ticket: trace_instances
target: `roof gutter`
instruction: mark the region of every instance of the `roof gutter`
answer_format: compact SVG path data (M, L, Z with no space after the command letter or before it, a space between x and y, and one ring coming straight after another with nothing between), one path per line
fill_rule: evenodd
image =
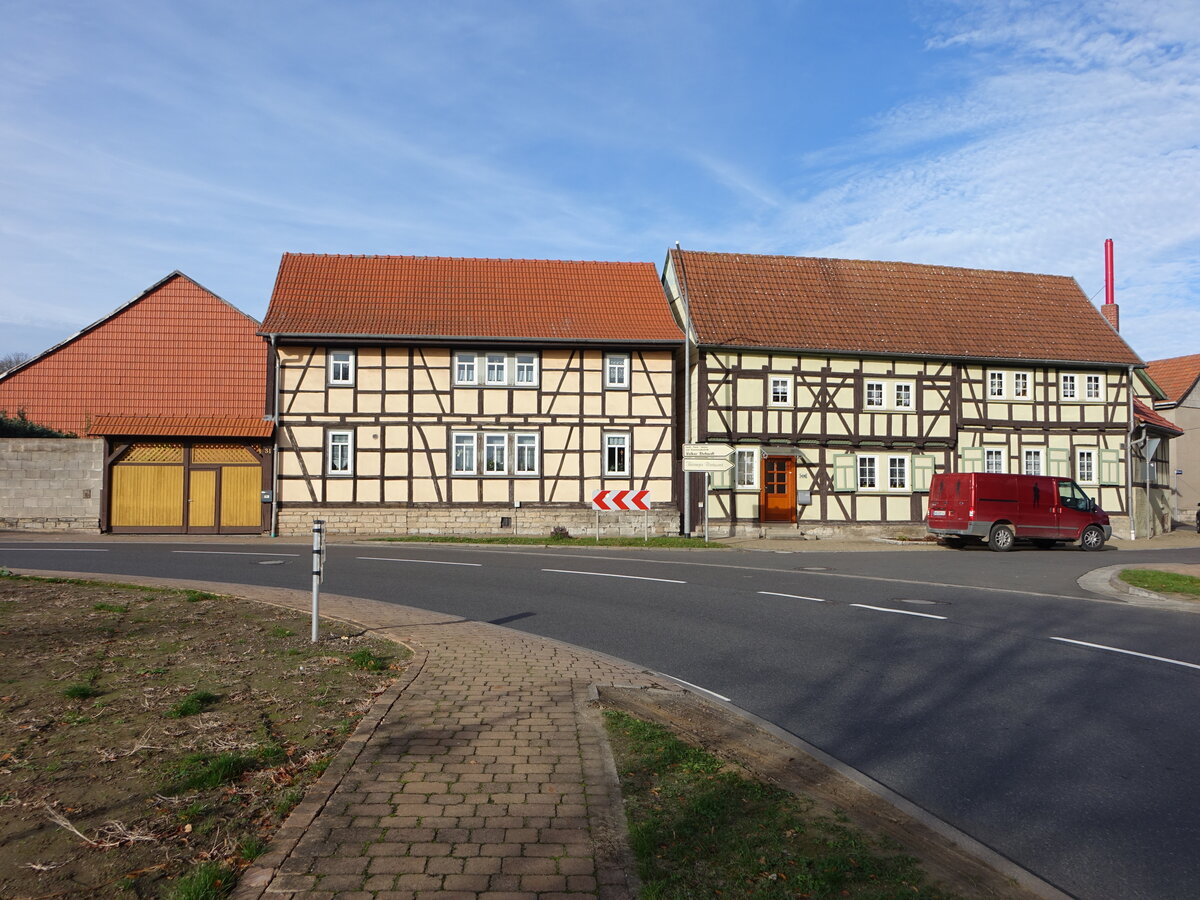
M284 341L318 341L326 343L387 342L391 343L452 344L473 343L494 345L500 343L526 344L586 345L677 346L682 338L661 338L649 339L633 337L625 338L569 338L514 336L415 335L373 334L291 333L282 332L268 333L259 331L260 335Z
M273 369L272 386L272 408L271 417L274 424L271 475L271 511L270 534L272 538L278 537L279 495L279 402L280 390L279 379L281 370L277 348L277 334L269 334L269 350Z

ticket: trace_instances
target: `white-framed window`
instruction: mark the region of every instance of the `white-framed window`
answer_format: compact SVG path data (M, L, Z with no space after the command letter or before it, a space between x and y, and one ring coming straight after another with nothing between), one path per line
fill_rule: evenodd
M1090 401L1098 401L1103 399L1104 391L1103 376L1099 374L1086 374L1084 382L1084 399Z
M355 350L329 350L328 355L328 369L327 376L328 384L332 386L350 386L354 385L355 367Z
M1012 396L1015 399L1027 399L1031 398L1031 380L1030 373L1026 372L1013 372L1013 383Z
M537 374L538 358L536 354L528 353L518 353L515 357L515 385L525 387L530 387L537 384Z
M909 410L913 408L913 385L906 382L898 382L893 385L894 408L901 410Z
M860 455L857 460L858 486L859 490L874 490L878 488L878 458L874 456L864 456Z
M630 354L618 352L604 354L604 387L611 389L623 389L629 387L630 362Z
M1005 373L1001 371L990 371L988 374L988 396L992 399L1003 399L1005 396Z
M1076 450L1076 465L1075 480L1079 483L1096 483L1096 450L1080 448Z
M750 489L757 489L759 485L759 455L757 449L736 449L735 454L735 484L737 488Z
M485 433L483 440L484 447L483 454L484 465L483 470L485 474L507 474L508 435L503 433Z
M1005 457L1006 451L1002 449L985 448L984 453L984 471L988 473L998 473L1003 474L1005 471Z
M771 376L769 387L769 404L773 406L792 406L792 389L793 379L789 376Z
M537 434L529 433L516 433L514 437L514 473L520 475L538 474L538 460L539 456L538 449L539 438Z
M478 383L477 368L477 354L471 351L457 351L455 355L455 383L459 385L474 385Z
M327 474L345 476L353 474L354 438L353 431L345 430L331 430L326 433L326 468Z
M865 384L865 407L869 409L882 409L885 405L885 386L883 381L867 381Z
M1060 378L1060 399L1065 400L1072 400L1077 398L1077 376L1073 374L1062 374Z
M460 433L453 433L453 454L452 473L456 475L472 475L476 473L476 447L477 435L473 433Z
M1045 474L1044 458L1044 448L1024 448L1022 452L1022 468L1023 474L1030 475L1041 475Z
M506 385L508 372L508 356L503 353L487 353L486 358L486 369L485 384L490 385Z
M908 473L908 466L909 460L907 456L888 456L888 490L907 490L909 482Z
M603 436L604 460L604 475L609 476L622 476L630 474L630 435L626 432L605 432Z

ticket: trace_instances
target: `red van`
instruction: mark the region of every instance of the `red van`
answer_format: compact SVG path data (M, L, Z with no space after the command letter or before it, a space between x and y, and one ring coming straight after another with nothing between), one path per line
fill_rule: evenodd
M1062 477L981 473L946 473L933 476L930 489L927 522L929 532L943 538L948 545L960 547L969 540L985 542L994 551L1009 551L1017 540L1030 540L1036 547L1047 548L1059 543L1077 541L1084 550L1099 550L1111 536L1110 517L1069 478Z

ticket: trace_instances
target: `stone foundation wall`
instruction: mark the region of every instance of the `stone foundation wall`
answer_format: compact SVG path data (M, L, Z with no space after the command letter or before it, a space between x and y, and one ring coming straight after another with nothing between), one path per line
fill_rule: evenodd
M104 442L97 439L25 438L0 438L0 529L13 530L77 531L98 533L102 499Z
M325 520L328 534L401 535L475 535L548 536L555 527L565 527L572 536L595 536L597 526L597 513L589 508L526 504L517 509L507 505L470 505L429 504L400 507L280 507L277 532L282 535L311 534L313 519ZM672 508L662 508L644 512L599 512L600 536L641 536L647 527L650 535L677 535L679 531L679 512Z

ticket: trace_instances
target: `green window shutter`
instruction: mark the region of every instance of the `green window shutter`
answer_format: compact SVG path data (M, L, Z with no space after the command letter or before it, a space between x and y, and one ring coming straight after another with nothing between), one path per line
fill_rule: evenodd
M1122 470L1120 451L1113 449L1100 449L1099 454L1099 480L1102 485L1118 485L1123 483Z
M1047 474L1051 476L1066 477L1072 477L1071 455L1069 450L1061 448L1047 448Z
M855 454L835 454L830 457L833 474L834 492L854 492L857 488L857 479L856 458Z
M960 452L961 467L960 471L967 472L980 472L984 471L984 448L980 447L965 447Z
M914 455L911 460L911 475L912 491L917 492L928 492L930 488L930 483L936 467L936 457L932 455Z

